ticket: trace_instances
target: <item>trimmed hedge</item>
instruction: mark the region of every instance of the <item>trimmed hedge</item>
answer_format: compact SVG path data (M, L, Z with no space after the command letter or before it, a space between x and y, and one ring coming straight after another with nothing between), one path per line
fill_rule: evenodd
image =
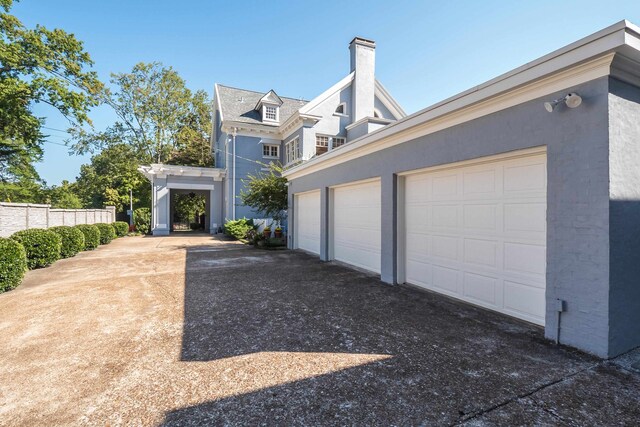
M69 226L55 226L48 229L58 234L62 240L60 254L62 258L67 258L72 257L84 249L85 245L85 238L83 233L79 229Z
M84 237L84 251L92 250L98 247L100 243L100 230L95 225L87 224L81 224L74 227L83 233Z
M60 258L60 254L62 243L62 238L55 232L43 229L34 228L16 232L10 238L22 244L26 252L27 260L27 265L29 269L33 269L48 266Z
M98 223L94 225L99 229L100 235L100 244L102 245L110 243L116 237L116 233L114 228L111 224L103 223Z
M251 230L256 228L252 219L241 218L243 219L231 220L227 221L224 225L224 233L227 235L236 239L243 239L247 237L247 233Z
M117 237L121 237L126 236L129 230L129 225L127 222L121 221L117 221L111 224L114 227L115 231Z
M26 252L22 244L14 240L6 238L0 238L0 293L11 290L18 286L21 282L24 275L27 269L27 261Z
M134 224L137 231L144 234L149 234L151 230L151 213L149 208L139 208L134 211Z

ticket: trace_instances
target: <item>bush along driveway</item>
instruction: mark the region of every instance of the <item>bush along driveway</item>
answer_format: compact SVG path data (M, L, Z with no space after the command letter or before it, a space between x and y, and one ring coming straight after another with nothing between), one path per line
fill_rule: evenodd
M503 425L536 424L540 425L635 424L639 418L640 377L634 368L638 355L632 353L612 361L603 361L545 341L539 328L438 296L402 286L384 286L374 277L291 251L268 252L205 236L169 237L161 238L127 238L59 262L47 269L30 271L21 287L0 297L0 425L275 425Z

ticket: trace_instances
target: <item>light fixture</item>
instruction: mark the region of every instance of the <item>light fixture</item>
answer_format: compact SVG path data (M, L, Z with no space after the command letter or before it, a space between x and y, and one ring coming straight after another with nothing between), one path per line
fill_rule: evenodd
M582 99L577 93L573 93L573 92L566 95L562 98L557 99L549 102L545 102L544 105L545 109L550 113L553 112L558 105L563 102L570 108L575 108L582 104Z

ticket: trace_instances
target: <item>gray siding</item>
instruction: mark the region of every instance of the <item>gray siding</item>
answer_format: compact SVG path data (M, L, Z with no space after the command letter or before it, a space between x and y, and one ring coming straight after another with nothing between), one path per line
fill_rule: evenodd
M609 356L608 282L609 278L608 99L608 78L603 78L481 118L293 180L289 188L291 194L381 176L383 192L382 199L382 280L392 284L396 275L395 203L395 174L402 172L546 145L548 158L547 233L547 291L546 337L556 337L555 299L560 298L567 301L567 311L563 313L561 341L601 356ZM572 110L562 106L551 115L541 106L544 101L565 95L569 91L577 91L585 99L580 108Z
M610 143L609 151L610 181L609 227L610 231L610 297L609 317L610 329L609 354L613 355L621 353L640 345L640 242L640 89L611 78L609 99Z

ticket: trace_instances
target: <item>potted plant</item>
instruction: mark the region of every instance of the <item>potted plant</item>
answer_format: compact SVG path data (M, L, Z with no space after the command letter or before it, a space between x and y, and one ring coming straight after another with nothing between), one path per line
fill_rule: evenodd
M275 228L275 238L282 238L282 228L279 226Z
M268 226L264 228L263 233L264 237L266 238L270 238L271 234L271 228Z

